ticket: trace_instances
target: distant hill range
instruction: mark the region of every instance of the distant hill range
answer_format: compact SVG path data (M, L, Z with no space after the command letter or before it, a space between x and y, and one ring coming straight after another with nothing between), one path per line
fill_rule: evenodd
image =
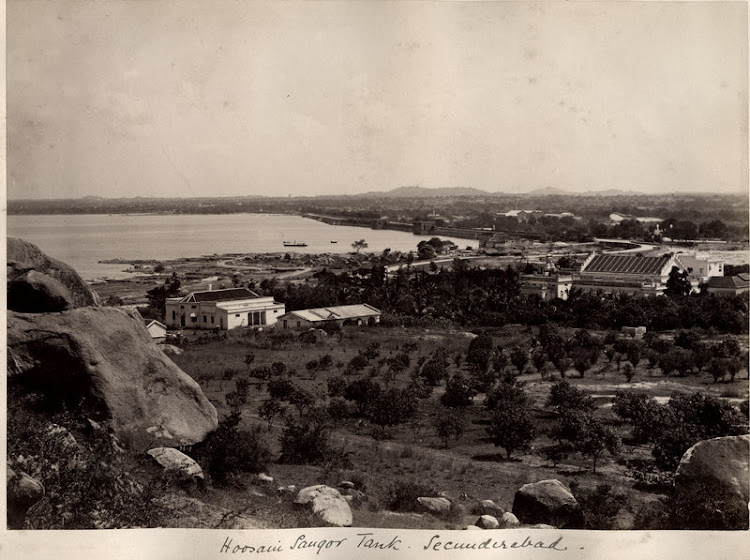
M646 194L639 191L612 189L597 191L574 192L552 187L541 188L523 192L513 191L505 191L491 192L471 187L456 187L428 188L416 186L406 186L387 191L374 191L350 196L357 197L380 198L426 198L436 197L495 196L629 196Z

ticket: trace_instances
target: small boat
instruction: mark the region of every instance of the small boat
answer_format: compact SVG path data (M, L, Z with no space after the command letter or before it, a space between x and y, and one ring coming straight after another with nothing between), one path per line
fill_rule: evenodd
M283 246L286 247L307 247L307 243L298 241L294 240L296 241L283 241Z
M337 243L337 240L332 240L329 242L333 244Z

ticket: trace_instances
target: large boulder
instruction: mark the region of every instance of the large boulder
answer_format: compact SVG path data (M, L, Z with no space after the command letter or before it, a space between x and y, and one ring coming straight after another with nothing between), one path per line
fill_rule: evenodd
M516 492L512 509L512 513L524 524L535 524L542 523L552 525L559 528L582 528L583 524L582 512L580 506L568 487L556 479L527 484Z
M7 238L7 253L8 309L23 312L35 312L58 311L78 307L97 306L99 302L96 293L89 287L72 267L60 261L49 257L35 245L21 239Z
M340 527L348 527L352 525L353 519L351 509L349 505L342 495L337 490L326 485L318 485L307 487L300 490L293 504L310 509L316 516L329 525Z
M26 391L46 395L47 399L65 404L72 410L95 421L109 420L116 434L126 447L140 451L157 446L175 447L197 443L218 426L217 413L196 382L176 366L152 341L137 313L114 308L89 308L72 309L58 314L22 314L9 312L7 317L8 383L17 383Z
M678 493L685 495L699 495L703 492L708 492L714 497L731 500L743 509L750 500L750 435L720 437L698 442L685 452L680 462L675 475L675 488Z
M423 511L437 515L445 515L449 513L451 506L450 500L444 497L418 497L417 500Z
M8 466L6 471L7 487L7 504L8 526L12 529L19 529L23 528L26 515L29 508L43 497L45 492L42 484L37 480L24 472L15 470Z
M160 465L167 471L171 471L177 474L180 478L187 479L204 479L203 471L201 467L195 460L176 449L168 447L158 447L147 450L147 453Z

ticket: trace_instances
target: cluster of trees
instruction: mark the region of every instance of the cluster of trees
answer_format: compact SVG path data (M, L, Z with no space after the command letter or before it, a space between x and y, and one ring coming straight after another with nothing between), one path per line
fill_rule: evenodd
M674 471L685 452L697 442L710 438L748 433L748 408L746 400L739 409L721 399L698 392L688 394L674 393L666 404L661 404L652 397L630 390L626 391L618 390L613 400L613 412L632 426L632 440L637 443L654 443L652 452L657 466L663 470Z

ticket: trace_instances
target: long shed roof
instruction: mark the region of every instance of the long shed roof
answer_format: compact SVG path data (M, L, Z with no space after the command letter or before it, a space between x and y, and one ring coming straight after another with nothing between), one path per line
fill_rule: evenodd
M378 315L381 311L367 304L354 304L356 305L335 306L291 311L287 314L293 314L312 322L317 322L331 320L351 319L360 317Z
M604 273L635 274L659 274L663 269L674 257L671 255L665 255L657 257L652 257L640 255L596 255L580 272L593 273L599 272Z

